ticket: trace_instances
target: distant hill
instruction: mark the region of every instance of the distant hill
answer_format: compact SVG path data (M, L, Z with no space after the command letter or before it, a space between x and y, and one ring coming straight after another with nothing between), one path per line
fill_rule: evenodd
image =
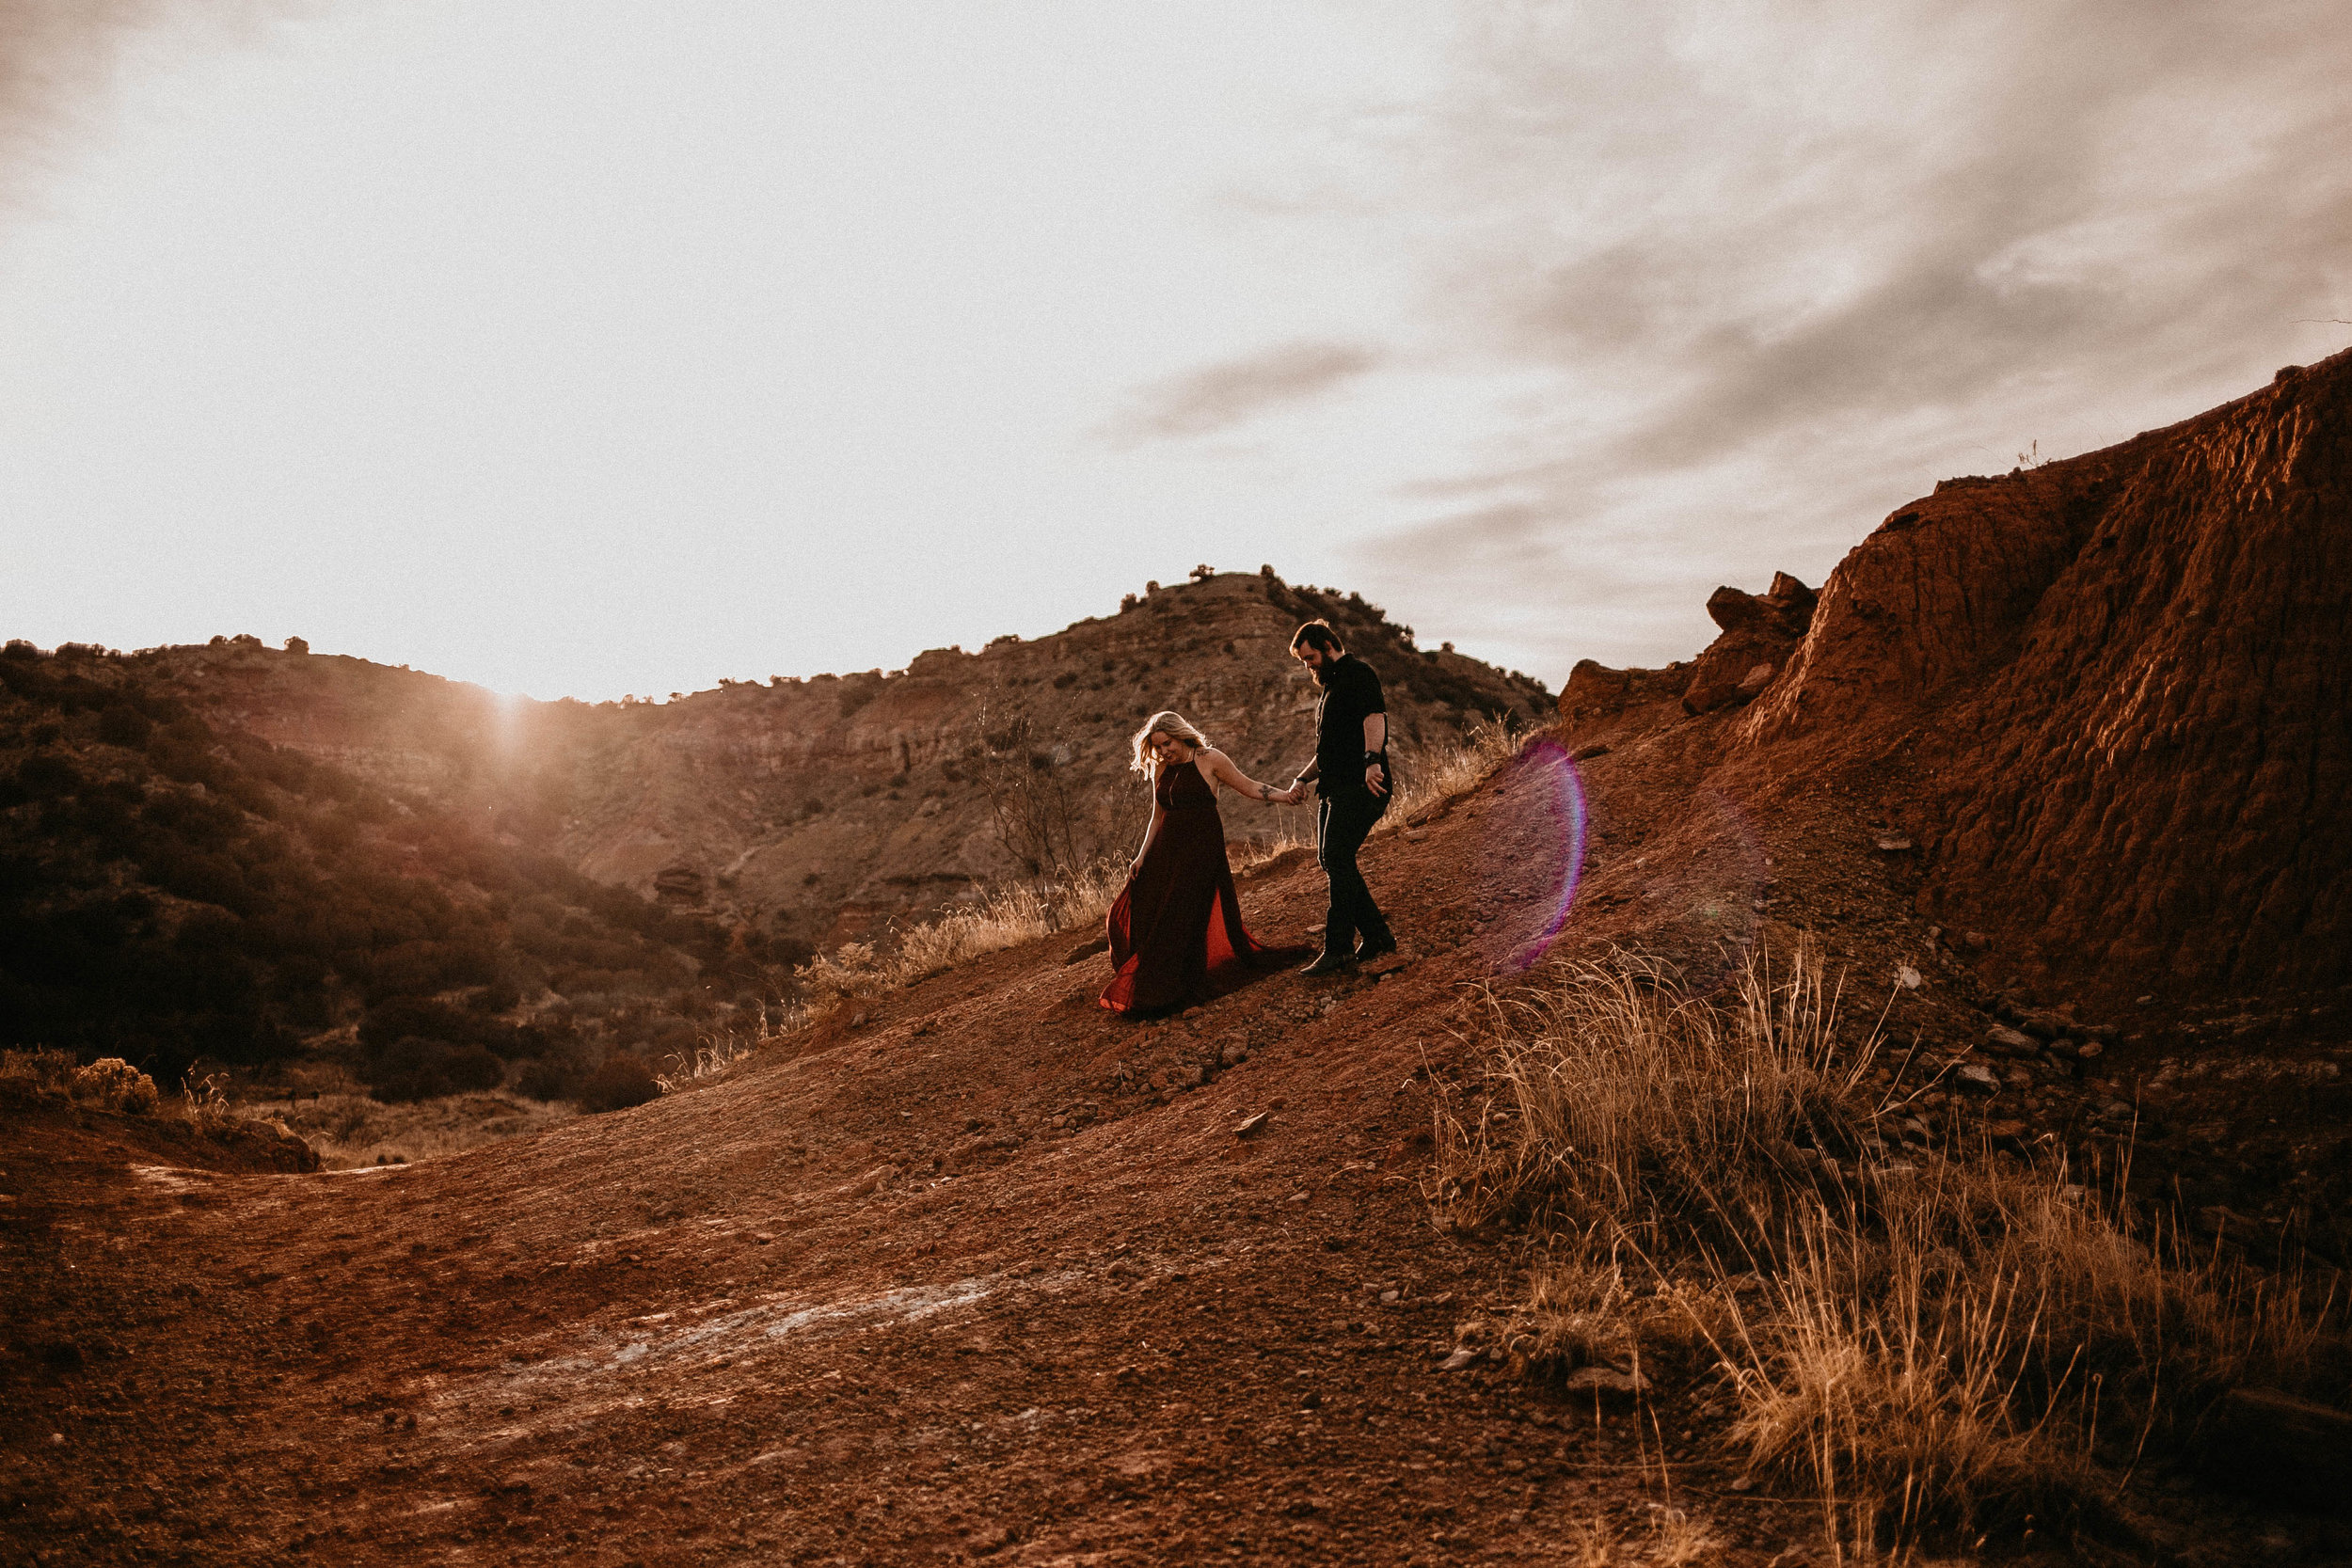
M1290 586L1263 573L1218 575L1134 596L1122 610L1035 640L1001 637L979 651L932 649L900 671L735 682L662 704L508 701L473 687L346 657L293 655L239 639L136 656L165 689L212 723L334 766L398 797L453 814L504 846L550 855L586 876L744 927L799 953L867 935L891 919L917 918L993 879L1063 869L1136 837L1146 809L1140 779L1128 770L1129 734L1150 711L1176 707L1257 776L1286 778L1311 755L1314 687L1286 649L1301 620L1327 617L1387 682L1400 765L1495 714L1534 724L1550 716L1543 685L1444 649L1425 650L1360 596ZM1275 808L1232 808L1227 826L1235 836L1273 833L1282 815Z
M169 656L116 657L72 645L46 655L17 641L0 659L0 1022L8 1045L47 1044L125 1057L169 1082L196 1060L258 1068L305 1054L305 1040L333 1042L378 1092L401 1098L499 1084L516 1061L541 1094L566 1093L594 1058L691 1036L691 1020L776 984L775 967L755 941L585 877L551 856L508 843L414 793L399 797L344 769L212 721L176 694Z

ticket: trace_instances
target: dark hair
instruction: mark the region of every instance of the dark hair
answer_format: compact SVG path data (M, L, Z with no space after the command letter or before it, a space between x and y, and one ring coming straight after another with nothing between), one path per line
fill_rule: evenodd
M1343 654L1344 650L1341 638L1326 620L1317 619L1299 626L1291 641L1290 648L1294 655L1302 644L1311 645L1327 654L1336 655Z

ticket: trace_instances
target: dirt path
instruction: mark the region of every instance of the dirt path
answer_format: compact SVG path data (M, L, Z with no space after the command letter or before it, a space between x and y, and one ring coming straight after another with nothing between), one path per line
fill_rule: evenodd
M1518 1254L1436 1232L1422 1199L1430 1069L1448 1070L1492 951L1519 942L1557 872L1549 781L1527 775L1466 800L1438 823L1375 844L1372 874L1409 945L1402 966L1333 983L1282 974L1183 1020L1137 1027L1093 1008L1101 961L1063 962L1071 938L998 955L914 987L709 1086L466 1155L360 1174L260 1176L93 1150L96 1123L55 1135L80 1157L8 1158L5 1216L18 1329L1 1432L0 1554L9 1562L798 1562L1566 1561L1594 1527L1652 1551L1668 1513L1686 1513L1719 1543L1690 1560L1764 1564L1814 1532L1806 1511L1729 1492L1708 1430L1666 1391L1639 1412L1552 1396L1479 1370L1438 1371L1458 1323L1507 1299L1524 1275ZM1586 942L1606 942L1663 901L1755 916L1740 856L1684 857L1671 884L1627 845L1602 847ZM1294 859L1243 883L1252 926L1292 939L1320 916L1320 877ZM1634 800L1595 822L1639 839Z

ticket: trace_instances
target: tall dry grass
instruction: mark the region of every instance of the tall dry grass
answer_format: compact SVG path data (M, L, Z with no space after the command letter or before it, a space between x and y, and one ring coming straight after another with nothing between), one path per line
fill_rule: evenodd
M381 1103L363 1094L344 1093L282 1102L282 1107L264 1101L254 1107L310 1144L326 1168L339 1169L407 1163L469 1150L519 1135L546 1131L580 1115L567 1104L501 1093L468 1094L396 1103Z
M2341 1363L2346 1341L2340 1304L2149 1227L2112 1184L1963 1147L1906 1155L1878 1137L1869 1072L1881 1042L1877 1028L1842 1018L1836 988L1805 951L1776 974L1756 958L1725 1005L1690 997L1656 969L1624 961L1565 969L1548 987L1496 1000L1486 1092L1448 1102L1431 1199L1454 1226L1524 1225L1548 1239L1551 1259L1503 1340L1523 1368L1605 1363L1717 1381L1749 1465L1823 1500L1825 1526L1841 1549L1902 1548L1937 1532L2100 1516L2111 1483L2093 1452L2130 1453L2181 1437L2219 1391L2243 1383L2299 1388Z
M1394 796L1379 831L1392 832L1425 815L1429 809L1471 788L1519 752L1535 732L1515 726L1507 714L1470 722L1454 744L1438 746L1417 757L1399 757Z
M1283 809L1273 814L1270 821L1254 824L1251 836L1227 841L1230 867L1236 876L1247 874L1297 848L1311 853L1315 847L1315 819L1311 810Z
M704 1031L693 1049L668 1053L654 1077L662 1094L671 1094L695 1083L715 1079L752 1056L781 1031L780 1014L764 1002L749 1012L738 1012Z
M1083 868L1067 878L989 890L980 899L898 932L890 942L846 943L795 970L798 997L770 1022L764 1013L762 1040L790 1033L852 1001L870 998L985 955L1104 920L1124 879L1124 865L1104 860Z

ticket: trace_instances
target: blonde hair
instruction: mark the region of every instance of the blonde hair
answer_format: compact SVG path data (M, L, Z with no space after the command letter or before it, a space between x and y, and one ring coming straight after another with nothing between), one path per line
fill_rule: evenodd
M1144 773L1149 777L1156 777L1156 761L1148 749L1151 736L1164 734L1195 749L1207 749L1211 745L1205 736L1179 714L1171 710L1163 710L1152 715L1132 737L1131 770Z

